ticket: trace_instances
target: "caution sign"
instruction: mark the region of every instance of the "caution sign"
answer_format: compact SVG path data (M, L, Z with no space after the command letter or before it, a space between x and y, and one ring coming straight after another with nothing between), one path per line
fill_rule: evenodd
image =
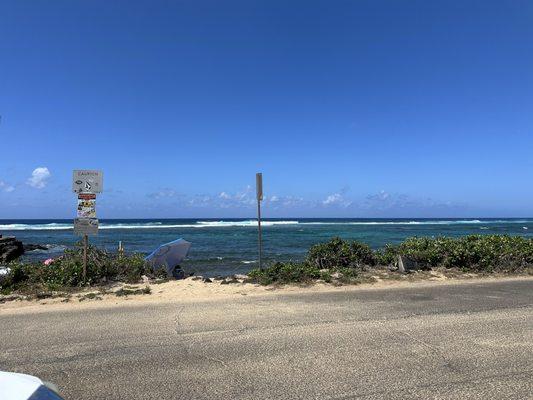
M78 193L101 193L103 190L103 172L96 170L73 170L72 188L73 192Z

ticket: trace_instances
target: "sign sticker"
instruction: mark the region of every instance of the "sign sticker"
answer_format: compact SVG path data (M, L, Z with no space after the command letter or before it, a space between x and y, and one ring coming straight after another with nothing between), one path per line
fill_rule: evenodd
M103 190L103 172L98 170L73 170L72 188L73 192L78 193L101 193Z
M90 196L86 196L80 195L78 197L78 209L77 214L78 218L96 218L96 195L93 194L94 198L90 198Z

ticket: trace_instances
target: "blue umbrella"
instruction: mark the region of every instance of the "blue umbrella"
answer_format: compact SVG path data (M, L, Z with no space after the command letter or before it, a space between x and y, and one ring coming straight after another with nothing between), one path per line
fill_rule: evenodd
M165 267L168 274L171 275L175 267L180 264L187 255L191 246L191 243L181 238L162 245L145 258L145 260L155 268Z

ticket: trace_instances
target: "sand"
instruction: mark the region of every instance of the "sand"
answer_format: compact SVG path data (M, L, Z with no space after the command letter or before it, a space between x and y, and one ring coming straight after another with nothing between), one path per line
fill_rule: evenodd
M243 283L222 284L218 281L207 283L189 278L182 280L165 282L158 284L149 283L132 285L116 285L106 289L113 292L123 287L130 289L141 289L149 286L151 294L130 295L118 297L112 292L103 294L98 289L94 289L73 293L67 301L64 296L39 300L17 300L0 303L0 314L44 312L91 308L102 308L129 305L133 306L137 304L156 304L172 303L224 301L251 296L266 296L296 293L345 292L367 290L379 290L390 288L451 284L458 285L475 281L485 282L492 280L533 280L532 276L492 276L480 278L473 275L459 278L450 278L438 272L434 272L425 275L423 280L402 275L406 278L383 279L383 276L375 276L375 282L359 284L334 285L320 282L307 285L262 286L257 284Z

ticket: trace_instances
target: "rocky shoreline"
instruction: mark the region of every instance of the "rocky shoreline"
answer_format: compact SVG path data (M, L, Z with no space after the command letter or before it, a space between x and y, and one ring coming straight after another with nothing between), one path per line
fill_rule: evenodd
M2 237L0 234L0 262L6 263L16 259L24 254L24 247L21 241L18 240L14 237Z
M26 252L37 250L46 250L49 248L47 246L36 244L24 244L13 236L2 237L0 234L0 263L7 263L11 261L15 260L21 256Z

